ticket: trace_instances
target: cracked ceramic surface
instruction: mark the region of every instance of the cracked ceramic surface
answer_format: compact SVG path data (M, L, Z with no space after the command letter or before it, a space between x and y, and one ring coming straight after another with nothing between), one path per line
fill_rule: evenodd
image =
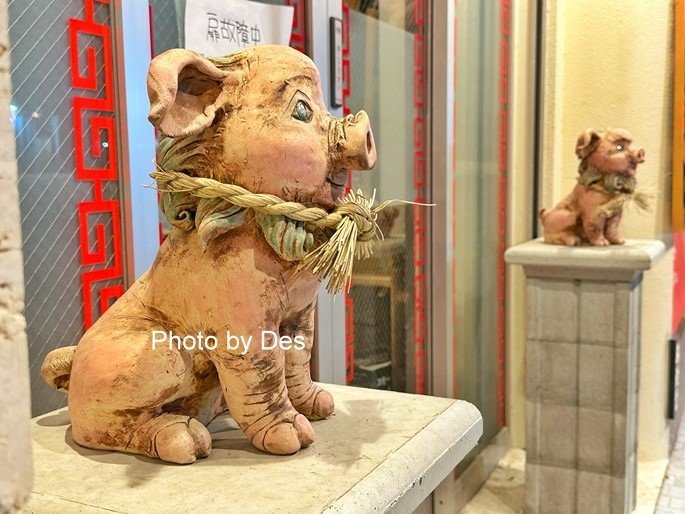
M255 448L277 454L291 454L314 442L315 435L309 420L329 417L335 409L332 396L311 380L310 365L318 280L294 261L313 247L317 238L302 224L274 217L257 221L252 210L236 209L214 200L167 193L163 199L164 209L174 228L161 247L153 266L126 291L84 335L77 346L48 354L42 374L51 386L68 390L73 439L82 446L142 454L177 463L189 463L211 454L211 438L205 426L227 408ZM162 168L238 185L254 193L265 193L329 210L338 205L351 170L371 168L377 156L367 115L362 113L339 120L331 116L324 104L318 71L308 56L284 46L259 46L222 58L208 59L188 50L173 49L153 59L147 81L151 105L149 118L161 134L158 162ZM217 340L216 349L152 344L153 333ZM268 332L289 344L265 345L259 342ZM231 345L234 337L252 344Z

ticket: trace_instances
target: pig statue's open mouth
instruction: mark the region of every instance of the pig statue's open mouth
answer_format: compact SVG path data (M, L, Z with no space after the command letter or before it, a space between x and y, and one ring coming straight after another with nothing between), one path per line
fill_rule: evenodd
M326 178L326 182L330 184L332 198L336 203L343 198L345 190L349 179L350 171L346 170L342 170L329 174Z
M332 185L339 188L346 186L347 180L349 173L348 171L345 171L334 174L334 176L329 176L325 179Z

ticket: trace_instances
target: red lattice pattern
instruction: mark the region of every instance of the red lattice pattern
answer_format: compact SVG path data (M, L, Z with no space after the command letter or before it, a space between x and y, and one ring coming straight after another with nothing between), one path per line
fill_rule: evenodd
M92 47L86 48L87 64L85 70L80 70L79 57L79 35L86 34L100 38L102 42L105 80L104 97L74 96L73 105L74 140L76 156L75 178L79 181L92 183L93 200L78 202L78 213L81 266L103 266L97 269L82 272L84 325L86 329L124 292L120 208L119 200L103 198L103 181L119 180L117 162L117 138L114 113L113 64L110 27L97 23L94 17L94 1L109 4L109 0L85 0L85 19L70 18L69 23L69 44L72 88L98 92L96 60L96 49ZM113 263L108 267L107 244L104 224L98 223L95 227L96 238L94 248L89 240L89 214L103 214L111 215ZM103 167L91 167L86 164L86 157L99 158L104 154L102 148L106 146L107 165ZM98 282L107 281L120 278L123 283L99 288L96 292ZM83 127L86 111L100 111L108 114L88 116L88 125Z
M413 40L414 88L414 128L413 141L414 145L413 168L414 202L426 203L426 56L427 4L425 0L415 0L414 19L416 27ZM418 395L427 393L426 376L426 344L427 322L427 257L426 248L427 210L419 206L413 206L414 229L413 248L414 270L414 291L413 295L414 311L414 391Z
M343 2L342 11L343 15L342 22L342 80L343 84L342 91L342 105L343 115L348 115L351 111L348 101L351 90L350 41L350 11L348 6ZM345 295L345 315L346 323L345 348L346 370L346 383L351 383L354 379L354 300L346 290ZM352 174L348 173L347 182L345 191L346 195L352 188Z
M288 0L287 4L294 7L293 25L290 43L291 47L296 49L303 53L307 54L306 47L306 11L305 0Z
M510 0L500 0L500 7L499 105L499 160L498 217L497 286L497 336L496 359L497 423L500 428L505 425L505 309L506 269L504 259L504 253L506 249L506 212L507 176L508 90L508 65L510 22Z

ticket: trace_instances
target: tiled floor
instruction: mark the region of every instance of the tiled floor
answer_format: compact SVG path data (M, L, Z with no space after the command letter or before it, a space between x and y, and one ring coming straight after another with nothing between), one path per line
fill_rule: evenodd
M525 497L525 450L511 449L501 461L486 483L460 513L463 514L516 514L523 513ZM668 459L657 461L638 463L637 504L633 514L654 514L654 509ZM685 514L685 428L680 442L680 460L675 453L673 461L679 461L679 472L673 475L679 477L679 488L673 488L674 495L670 497L668 501L674 501L674 505L655 511L659 513L678 514Z
M516 514L523 513L525 494L525 451L518 449L510 449L506 455L499 463L484 486L480 489L474 498L462 509L461 514Z
M685 513L685 423L682 422L662 487L655 511L656 514L680 514Z

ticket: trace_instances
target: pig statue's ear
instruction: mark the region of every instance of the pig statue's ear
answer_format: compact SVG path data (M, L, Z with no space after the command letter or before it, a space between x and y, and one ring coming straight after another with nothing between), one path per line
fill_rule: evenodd
M239 80L238 72L220 69L206 58L194 52L183 49L171 49L154 58L150 65L147 81L147 86L150 103L149 121L165 135L173 137L199 133L213 123L217 111L226 104Z
M576 145L576 154L579 159L584 159L596 149L600 140L600 137L598 133L592 129L588 129L579 135Z

